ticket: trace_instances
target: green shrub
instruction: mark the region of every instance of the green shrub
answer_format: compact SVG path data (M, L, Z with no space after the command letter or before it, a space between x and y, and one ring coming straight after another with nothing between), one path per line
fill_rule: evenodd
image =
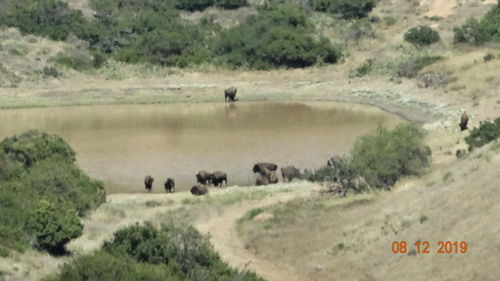
M297 68L310 66L318 62L333 63L340 59L340 51L336 48L325 38L315 39L309 34L314 32L314 28L308 20L306 12L297 5L289 4L277 4L262 10L258 17L250 17L241 24L223 31L216 40L214 50L219 62L232 67L246 67L260 69L267 69L279 67L288 67Z
M318 11L328 12L341 14L343 17L348 19L353 18L359 18L366 17L370 11L374 8L376 4L376 0L311 0L311 4L312 8Z
M364 63L360 65L354 70L349 74L349 77L362 77L368 74L373 68L373 60L369 59L364 62Z
M490 142L495 140L500 137L500 116L493 121L487 121L481 122L479 127L473 129L469 135L465 138L465 142L469 145L469 151L471 151L475 148L480 147Z
M439 33L430 27L426 25L421 25L416 27L410 28L404 35L404 40L409 42L414 45L419 47L426 46L430 45L439 41L440 39Z
M400 177L414 175L418 175L423 172L430 162L430 149L424 145L423 139L424 135L423 131L415 125L400 125L391 131L380 127L375 134L363 137L356 141L352 154L352 160L351 164L354 171L364 177L371 186L379 188L392 186Z
M53 254L60 254L64 252L64 247L70 240L79 237L82 233L83 227L76 212L72 207L64 204L56 205L42 199L38 204L34 212L30 217L26 226L30 234L32 234L35 238L35 246L40 249L45 250Z
M54 78L60 77L62 75L55 67L51 66L47 66L43 68L42 72L42 76L45 78L53 77Z
M0 144L0 153L2 153L10 158L20 162L26 167L30 167L39 161L46 159L50 157L59 156L68 161L73 162L77 159L75 153L73 150L63 139L56 135L52 135L35 130L30 130L20 135L4 139Z
M144 280L164 280L189 281L193 280L224 281L240 280L245 281L265 281L251 272L239 272L229 267L212 248L207 239L192 227L186 228L177 227L171 224L165 225L158 229L147 223L143 225L136 224L117 231L111 241L104 242L103 249L89 256L85 256L63 267L60 273L45 280L48 281L68 280L77 281L92 280L96 281L119 280L139 281Z
M214 0L177 0L176 3L176 7L180 9L185 10L192 11L203 10L208 7L213 5L214 4Z
M221 7L225 9L236 9L247 5L247 0L215 0L215 2L216 6Z
M58 214L65 215L61 218L46 216L56 222L62 220L66 222L66 218L77 212L81 216L106 201L103 183L89 179L75 164L75 153L60 137L36 131L29 131L18 136L4 139L0 144L0 197L0 249L21 251L29 246L30 238L29 232L34 235L24 223L33 219L32 210L43 209L46 214L53 208L57 209ZM61 250L61 245L65 240L61 238L60 233L55 233L51 241L47 242L48 236L36 239L38 247L55 253ZM41 229L31 225L36 228L36 232L51 231L50 229ZM50 206L40 205L40 200L47 202ZM62 234L68 233L66 228L61 228Z
M94 66L93 59L90 55L83 52L78 51L73 51L59 52L54 58L50 59L57 64L63 66L80 71L91 70Z
M47 36L55 40L65 40L71 32L77 33L86 23L84 16L80 10L74 10L69 8L67 3L57 0L7 0L1 5L5 15L0 18L0 25L15 26L25 33L35 34L43 36Z
M496 5L480 20L473 18L469 18L466 23L459 27L454 27L454 41L457 43L467 43L472 44L479 45L483 44L487 42L493 42L500 43L500 30L497 28L500 24L500 0L497 5Z
M391 16L386 16L388 17L384 17L384 21L387 26L391 26L395 24L396 24L397 21L395 17Z
M493 60L495 57L495 56L496 55L489 53L483 57L485 63L486 62Z
M44 279L46 281L85 281L89 280L98 281L118 280L129 281L182 281L181 277L177 275L166 267L163 266L134 262L128 259L113 255L105 251L100 250L92 254L81 257L77 259L73 262L64 264L59 273Z

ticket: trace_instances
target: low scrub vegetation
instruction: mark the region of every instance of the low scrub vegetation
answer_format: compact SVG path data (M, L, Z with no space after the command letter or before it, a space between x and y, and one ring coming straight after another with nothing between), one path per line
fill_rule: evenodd
M440 36L438 32L434 30L430 27L425 25L421 25L416 27L410 28L404 35L404 40L418 47L428 46L437 42L440 40Z
M308 14L297 5L289 4L279 4L261 10L258 16L249 18L243 23L222 32L215 45L215 53L221 63L233 67L244 67L260 69L266 69L280 67L289 67L293 68L310 66L316 63L335 63L340 57L340 51L325 38L316 39L309 34L314 33L314 28L308 20Z
M357 141L351 153L352 157L352 168L367 180L372 187L382 188L386 188L390 187L401 177L421 174L430 163L430 149L424 145L424 134L422 130L415 125L401 125L390 131L384 128L379 128L373 135L369 135L361 138Z
M22 32L46 36L56 40L66 40L71 33L88 42L91 55L76 53L61 53L55 59L56 63L81 71L102 66L106 57L129 63L159 64L165 66L185 67L209 63L213 63L233 68L242 67L261 69L285 67L293 68L310 66L316 63L334 63L340 58L340 52L326 38L315 36L315 27L309 23L307 11L299 4L277 3L266 5L259 9L259 15L245 20L239 25L225 30L211 20L204 19L199 23L195 24L181 18L178 9L193 10L200 10L212 5L230 9L246 4L245 0L194 0L164 1L160 0L140 1L90 0L90 6L96 13L93 19L85 18L80 11L73 10L60 0L23 0L19 2L12 0L8 0L0 4L4 16L0 20L0 24L19 28Z
M335 14L340 14L344 18L350 19L351 18L359 18L366 17L371 10L376 6L376 0L311 0L312 8L318 11L334 13Z
M475 18L469 18L466 23L459 27L454 27L454 41L457 43L467 43L471 44L480 45L485 43L490 42L500 43L500 30L497 28L500 24L500 0L489 12L485 14L483 18L479 20Z
M472 129L471 134L464 139L469 146L469 151L482 146L499 138L500 136L500 116L493 121L487 121L481 122L479 127Z
M60 253L67 242L81 234L81 227L78 216L82 216L105 201L105 193L102 183L92 180L77 167L75 161L75 153L64 140L57 136L35 131L29 131L18 136L4 139L0 144L0 247L22 251L31 244L39 249L48 251L52 253Z
M368 190L372 187L379 188L389 188L400 178L404 176L417 175L421 174L430 165L430 149L424 145L423 139L424 135L423 131L415 125L412 124L408 125L401 125L390 131L384 128L378 128L374 134L363 137L357 140L350 156L343 157L335 156L328 161L328 165L316 171L311 175L310 180L315 181L335 183L328 190L338 192L345 196L347 192L359 193Z
M63 266L59 273L44 280L51 281L65 280L80 281L92 280L96 281L123 280L137 281L144 280L180 281L187 280L228 281L232 280L251 281L265 281L252 272L240 272L229 267L212 248L207 239L192 227L183 228L170 224L163 225L158 229L149 224L141 225L137 224L117 231L111 241L106 242L100 250L90 255L84 256Z

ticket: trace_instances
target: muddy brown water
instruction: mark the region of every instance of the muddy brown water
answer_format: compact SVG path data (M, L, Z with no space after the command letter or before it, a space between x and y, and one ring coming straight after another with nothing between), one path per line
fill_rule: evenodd
M293 165L300 168L316 169L325 164L329 156L335 153L342 154L350 151L356 138L372 131L380 125L392 128L404 120L375 108L358 105L326 102L314 103L239 102L235 104L213 103L150 105L124 105L0 110L0 138L4 138L31 129L39 129L60 135L75 149L80 167L93 177L105 181L107 192L144 192L143 178L149 174L155 178L153 192L164 192L163 183L167 176L175 178L177 190L186 190L195 183L195 174L200 170L214 171L219 170L227 172L230 185L251 185L255 180L251 170L254 163L261 161L273 162L280 166Z

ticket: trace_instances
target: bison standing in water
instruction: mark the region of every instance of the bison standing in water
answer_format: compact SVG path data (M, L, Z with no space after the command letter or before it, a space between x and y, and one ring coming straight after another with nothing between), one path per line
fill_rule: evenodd
M236 97L237 90L235 87L231 87L224 90L225 99L225 102L229 101L231 102L235 102L236 100L235 96Z
M145 188L147 191L151 191L152 189L154 178L149 175L147 176L146 176L144 180Z
M193 195L198 196L204 195L208 193L209 192L207 186L198 184L192 187L190 191Z
M175 192L175 179L171 178L167 178L167 179L164 184L165 191L168 193Z
M270 163L261 162L254 165L253 170L253 172L258 174L256 180L256 185L262 185L273 184L278 183L278 177L276 173L277 167L278 167L276 164Z
M222 187L222 183L223 185L224 181L227 188L227 174L223 172L219 171L217 171L212 174L212 183L213 183L215 187Z

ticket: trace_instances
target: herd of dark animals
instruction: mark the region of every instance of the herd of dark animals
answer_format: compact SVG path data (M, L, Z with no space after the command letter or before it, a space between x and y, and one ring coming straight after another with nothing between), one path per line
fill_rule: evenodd
M205 171L199 171L196 175L197 184L193 186L190 190L192 194L198 196L208 194L208 187L213 184L214 187L222 187L224 183L227 188L227 173L220 171L216 171L212 173ZM278 177L276 173L278 166L272 163L261 162L254 165L252 170L256 176L256 180L255 185L266 185L279 183ZM289 182L295 179L304 179L308 178L311 172L306 169L302 172L294 166L281 167L281 170L282 177L284 182ZM233 102L237 101L236 96L237 90L235 87L231 87L224 90L224 94L225 102ZM170 193L175 192L175 179L168 177L164 183L165 192ZM468 129L467 125L469 120L469 115L465 112L463 112L459 124L460 130L463 131ZM145 177L144 183L147 191L151 191L153 186L154 178L149 175ZM464 149L460 149L456 151L456 158L462 158L466 155L466 151ZM327 164L330 165L329 161Z
M208 187L212 186L222 188L224 184L227 188L227 174L221 171L217 171L212 173L205 171L200 171L195 175L197 182L190 190L193 195L204 195L208 193ZM277 164L261 162L254 165L252 170L256 175L256 179L255 186L264 185L275 184L279 182L278 177L276 173L278 168ZM311 173L306 169L302 172L294 166L288 166L281 169L281 174L284 182L289 182L295 179L307 179ZM168 178L164 183L165 192L170 193L175 192L175 180L172 178ZM150 192L153 187L154 178L149 175L144 178L145 189Z

